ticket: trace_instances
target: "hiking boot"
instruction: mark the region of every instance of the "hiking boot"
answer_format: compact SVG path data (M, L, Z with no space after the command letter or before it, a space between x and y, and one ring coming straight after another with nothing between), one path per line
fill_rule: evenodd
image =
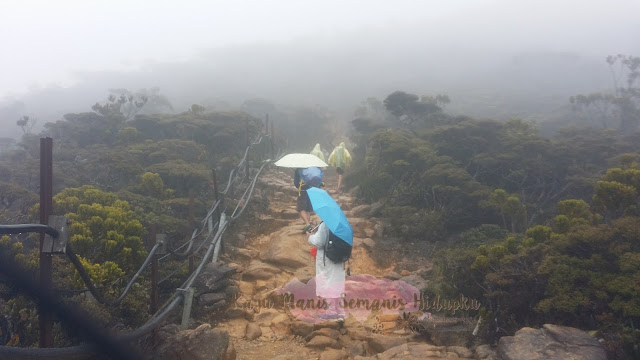
M303 226L302 232L303 234L306 233L312 229L312 225L311 224L307 224L307 226L306 224L304 228Z

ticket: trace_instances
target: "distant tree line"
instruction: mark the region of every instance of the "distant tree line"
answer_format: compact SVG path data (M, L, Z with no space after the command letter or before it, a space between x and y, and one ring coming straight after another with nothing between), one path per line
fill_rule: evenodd
M434 256L436 276L429 289L431 295L456 296L461 292L472 298L484 299L480 315L483 319L482 336L489 342L525 326L541 325L547 322L575 326L594 331L604 340L610 355L623 359L630 358L640 342L640 234L636 230L640 225L640 135L638 131L640 90L638 86L640 58L620 55L608 59L609 64L625 71L626 76L617 82L614 94L577 96L570 101L593 118L583 127L564 127L550 137L541 137L535 124L521 119L505 121L481 120L446 114L443 108L451 99L443 95L421 96L400 91L393 92L383 100L368 98L356 109L351 135L356 167L345 179L362 201L383 203L384 245L400 244L412 248L411 254ZM430 252L435 242L442 248L435 255ZM601 128L589 127L595 118L602 124ZM595 113L597 107L607 107L606 113Z

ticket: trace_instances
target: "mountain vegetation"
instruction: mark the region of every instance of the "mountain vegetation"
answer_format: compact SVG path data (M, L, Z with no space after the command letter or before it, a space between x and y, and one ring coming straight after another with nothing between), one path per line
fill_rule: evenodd
M640 144L638 101L639 58L618 55L607 60L626 71L626 78L611 95L578 95L570 101L591 119L582 127L564 127L550 136L541 136L538 125L523 119L500 121L448 115L445 108L454 100L443 94L421 96L398 90L381 99L370 97L358 105L348 133L355 167L345 175L345 182L363 202L380 204L385 226L378 250L389 262L395 257L418 255L432 257L436 275L430 284L431 295L465 296L482 300L481 316L481 335L490 343L525 326L553 323L579 327L599 334L612 354L623 360L640 344ZM29 119L21 119L17 125L24 127L23 139L0 157L0 224L36 222L39 156L38 137L54 137L54 210L71 218L70 241L95 284L102 287L105 298L113 300L125 285L119 280L139 267L149 250L151 227L168 235L171 247L188 237L193 227L193 214L202 213L213 200L212 169L223 179L240 157L248 139L264 129L263 115L277 122L279 139L296 152L308 152L317 141L329 148L344 131L329 110L321 108L281 108L263 99L246 100L240 112L215 112L197 104L178 114L150 114L139 110L149 104L168 110L170 104L156 92L135 94L123 90L92 107L93 112L66 115L61 120L46 124L41 135L28 131ZM0 323L4 342L28 347L37 341L34 305L7 286L1 285L0 302L6 316ZM108 325L134 326L144 321L148 304L144 277L132 295L116 307L94 312ZM38 267L35 237L2 237L0 247L33 272ZM84 285L67 262L55 261L55 287L80 290ZM91 308L92 303L79 295L70 295L69 300ZM68 344L74 340L60 336L56 345ZM598 113L592 111L604 104L611 110Z
M614 127L572 127L559 130L551 137L541 137L535 124L519 119L502 122L447 115L443 110L442 96L419 96L398 91L383 100L366 99L357 110L352 138L358 166L346 179L363 201L381 203L386 223L383 247L409 258L415 253L432 255L437 276L431 284L431 295L455 297L461 295L482 300L483 337L491 342L522 327L553 323L579 327L596 332L607 341L610 353L623 358L640 344L640 246L640 134L635 130L640 117L637 111L637 58L620 56L609 60L611 64L621 60L630 70L628 86L610 99L612 106L630 106L625 111L599 115L603 121L618 124Z
M105 103L92 106L93 112L65 115L62 120L45 124L43 132L36 135L27 130L16 148L4 152L0 158L0 224L37 223L39 180L39 137L48 136L54 138L54 214L64 214L70 219L69 241L93 283L100 291L106 302L113 302L122 292L127 282L146 258L153 230L166 234L170 249L187 240L193 229L195 214L202 214L213 200L212 170L217 171L219 179L225 178L233 165L243 156L247 141L263 130L263 122L243 112L206 112L202 106L195 104L187 112L171 115L134 114L149 103L164 104L157 94L131 94L123 90L118 98L112 94ZM62 257L54 257L54 288L61 289L67 301L86 307L106 326L134 327L143 323L148 317L149 308L148 291L149 279L142 276L123 300L109 307L100 307L83 294L85 285L72 265ZM2 282L0 286L0 305L4 315L0 321L0 334L3 344L30 346L38 342L37 312L33 303ZM1 237L0 249L13 257L36 276L38 265L37 236ZM55 346L65 346L74 342L74 337L64 336L61 328L56 329ZM170 264L163 266L159 276L164 278L171 269L180 269L181 262L169 260ZM176 285L173 279L163 284L164 290L172 292ZM28 126L27 120L21 118L17 126Z

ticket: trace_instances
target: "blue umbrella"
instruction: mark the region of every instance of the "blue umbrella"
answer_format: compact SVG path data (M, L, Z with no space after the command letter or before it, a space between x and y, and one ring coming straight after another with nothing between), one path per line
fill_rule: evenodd
M325 190L313 187L306 190L314 211L330 229L332 233L350 245L353 245L353 231L345 215L338 204L336 202Z

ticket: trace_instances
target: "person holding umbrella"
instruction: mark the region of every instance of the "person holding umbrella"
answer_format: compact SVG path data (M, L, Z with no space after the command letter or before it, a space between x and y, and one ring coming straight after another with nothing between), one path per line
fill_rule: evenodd
M313 210L309 198L307 194L307 190L312 187L318 187L322 186L322 173L320 169L316 167L311 167L303 169L299 168L294 170L294 185L298 190L298 196L296 205L296 209L305 223L305 226L302 231L304 233L311 229L311 213Z
M298 195L296 208L305 224L302 232L305 233L311 228L311 212L313 211L306 192L309 187L316 186L322 186L322 171L318 168L329 166L316 156L311 154L292 153L284 156L274 163L277 167L294 168L294 185L298 190Z
M328 308L324 318L331 319L344 319L344 308L340 304L341 297L345 290L345 262L350 258L353 241L353 231L344 213L330 195L324 190L317 188L309 188L307 192L313 209L321 219L321 223L308 238L308 243L317 248L316 257L316 296L326 298Z

